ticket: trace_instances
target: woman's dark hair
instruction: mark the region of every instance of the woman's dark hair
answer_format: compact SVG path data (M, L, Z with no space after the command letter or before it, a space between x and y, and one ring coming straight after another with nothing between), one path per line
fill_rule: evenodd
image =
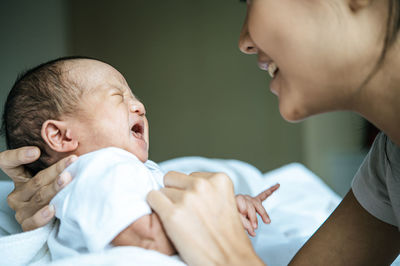
M383 49L380 57L378 63L378 65L382 63L390 46L396 41L398 33L400 29L400 0L389 0L388 3L388 16L386 24L386 32L385 36Z
M390 47L396 41L400 28L400 0L388 0L388 15L386 23L386 31L385 35L384 42L381 54L374 69L363 83L361 87L363 87L372 77L377 71L383 62ZM241 2L245 2L248 0L238 0ZM377 0L380 1L382 0Z
M400 28L400 0L388 0L388 14L386 22L386 29L384 41L383 46L380 57L379 57L377 62L374 68L361 85L360 88L364 87L371 79L374 75L379 69L384 61L386 56L389 49L397 39ZM380 1L382 0L377 0Z

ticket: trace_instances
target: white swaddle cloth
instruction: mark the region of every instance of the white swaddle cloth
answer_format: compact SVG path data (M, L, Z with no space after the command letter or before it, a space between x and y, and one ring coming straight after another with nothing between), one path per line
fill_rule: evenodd
M112 147L103 149L80 156L77 161L72 164L65 170L71 173L74 178L72 182L55 196L51 202L55 206L56 216L60 221L57 230L53 230L48 241L49 249L53 260L88 253L97 252L107 249L114 238L138 218L151 213L151 209L146 201L146 196L150 190L162 188L163 184L163 175L158 166L154 162L150 161L143 163L134 155L124 150Z

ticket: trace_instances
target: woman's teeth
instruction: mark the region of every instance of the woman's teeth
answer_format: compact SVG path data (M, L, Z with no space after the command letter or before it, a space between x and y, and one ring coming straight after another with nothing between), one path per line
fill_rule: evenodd
M271 78L274 78L275 74L278 69L277 65L273 62L271 62L268 66L268 72Z

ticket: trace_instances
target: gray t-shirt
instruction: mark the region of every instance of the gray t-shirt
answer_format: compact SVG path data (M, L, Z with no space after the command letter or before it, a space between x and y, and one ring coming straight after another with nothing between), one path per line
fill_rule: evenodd
M400 147L395 144L384 134L380 133L376 138L371 149L355 176L352 183L352 190L359 203L370 213L377 218L385 222L396 226L400 229Z

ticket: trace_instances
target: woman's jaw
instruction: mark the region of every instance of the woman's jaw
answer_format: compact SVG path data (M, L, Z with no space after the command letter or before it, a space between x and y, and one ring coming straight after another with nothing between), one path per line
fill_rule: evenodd
M356 14L348 8L346 1L334 0L335 5L317 1L307 4L303 1L267 1L255 0L248 5L247 17L242 30L239 46L244 53L258 55L258 66L267 72L271 78L270 89L279 99L279 108L282 115L287 121L298 121L315 114L337 110L353 109L354 97L358 95L360 87L374 68L380 54L382 45L382 19L375 10L382 9L382 4L376 3L368 8L358 10Z

